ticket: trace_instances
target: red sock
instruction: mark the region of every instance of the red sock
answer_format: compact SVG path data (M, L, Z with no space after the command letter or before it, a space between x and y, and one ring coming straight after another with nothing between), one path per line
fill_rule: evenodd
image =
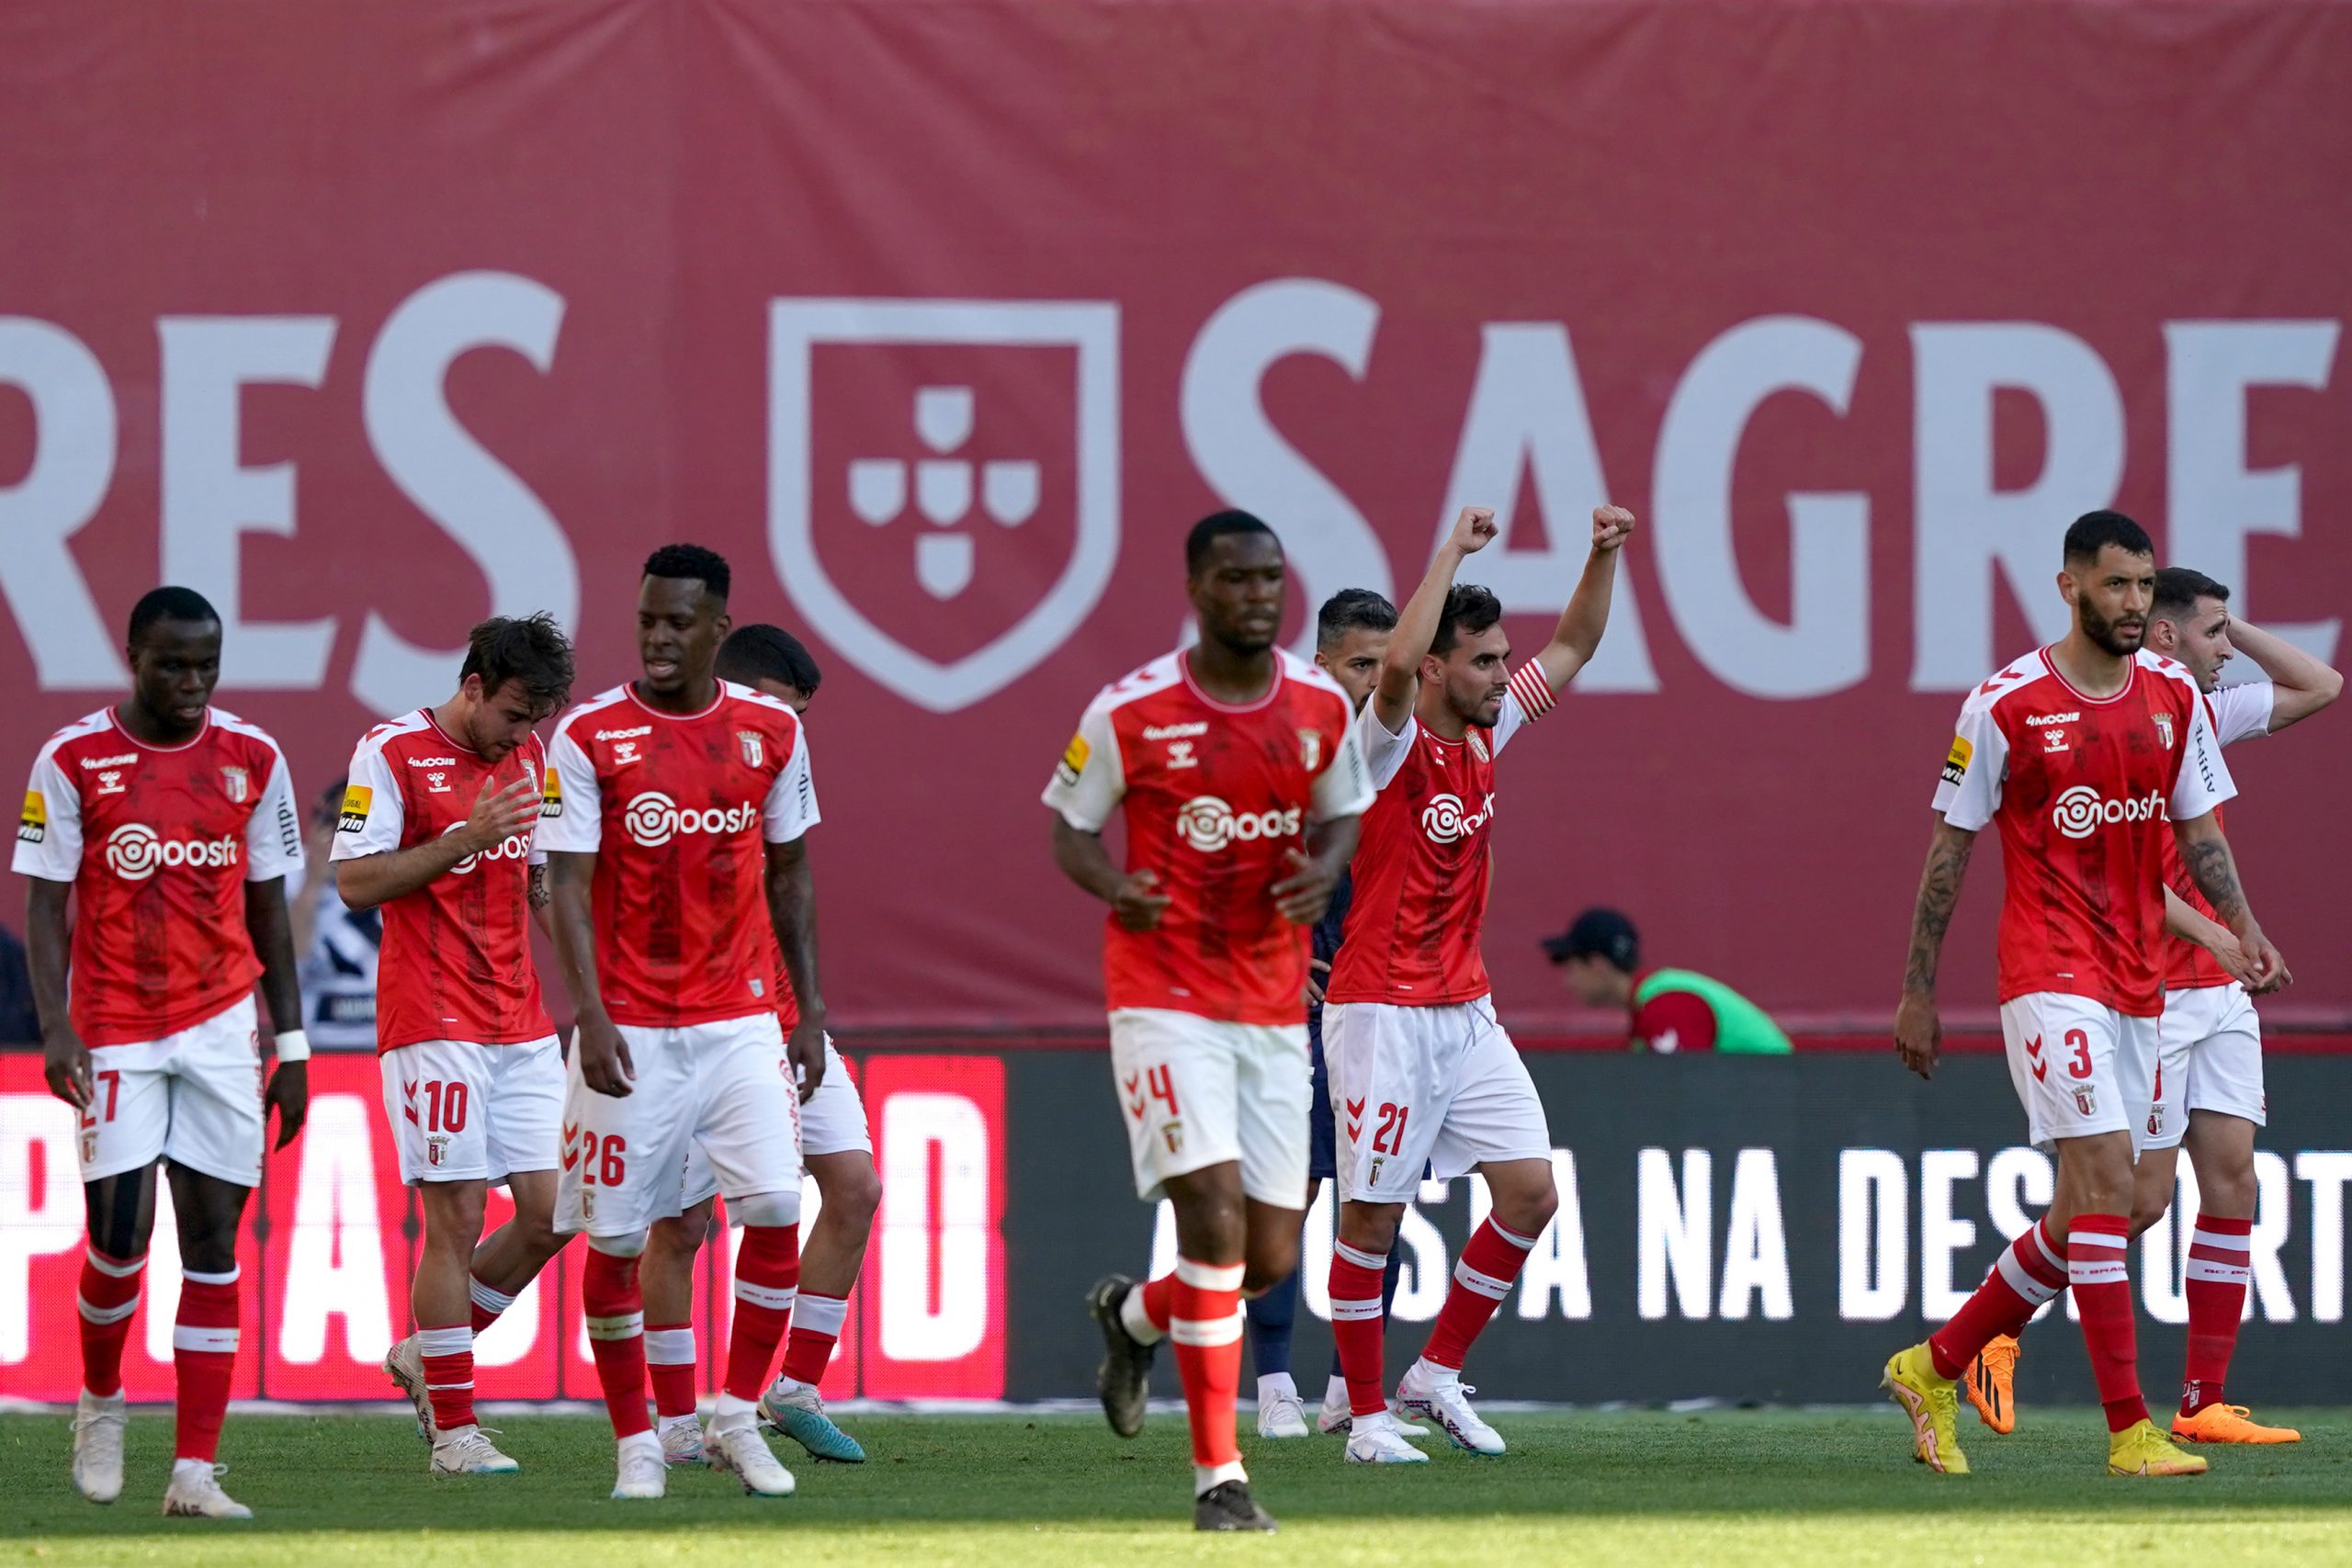
M803 1291L797 1296L784 1356L783 1375L812 1387L822 1380L846 1316L846 1299Z
M1459 1371L1470 1348L1520 1274L1535 1240L1506 1229L1489 1217L1469 1239L1457 1263L1451 1286L1421 1357L1427 1361Z
M748 1226L736 1261L734 1317L730 1332L724 1389L735 1398L756 1402L763 1393L792 1314L799 1270L797 1224L779 1226Z
M1141 1299L1145 1314L1152 1325L1164 1335L1170 1331L1174 1314L1174 1288L1176 1280L1175 1270L1147 1282L1141 1289Z
M513 1305L515 1299L514 1295L499 1292L487 1285L477 1276L469 1275L469 1283L471 1306L471 1330L477 1337L492 1325L503 1313Z
M2205 1406L2222 1403L2227 1372L2241 1323L2249 1280L2251 1220L2205 1215L2196 1223L2187 1264L2185 1287L2188 1314L2184 1386L2179 1413L2190 1416Z
M2136 1366L2136 1325L2126 1260L2129 1222L2123 1215L2086 1214L2075 1217L2068 1231L2068 1269L2070 1286L2075 1293L2096 1382L2111 1433L2149 1418L2138 1382Z
M582 1301L592 1353L616 1438L625 1438L651 1430L646 1398L647 1366L643 1333L642 1301L636 1258L605 1254L591 1246L583 1270Z
M645 1330L645 1354L652 1386L656 1412L663 1418L695 1416L696 1409L696 1349L691 1324L648 1325Z
M475 1424L473 1332L468 1324L436 1327L418 1326L418 1347L436 1430L443 1432Z
M238 1269L220 1274L204 1274L185 1270L174 1333L175 1380L175 1458L210 1462L216 1459L239 1345Z
M1368 1416L1385 1410L1383 1289L1386 1255L1374 1255L1342 1242L1335 1242L1328 1280L1332 1332L1353 1416Z
M1236 1436L1235 1410L1242 1355L1239 1303L1244 1265L1212 1266L1180 1258L1171 1292L1170 1331L1190 1420L1198 1493L1243 1475Z
M131 1259L117 1259L87 1247L80 1276L77 1305L85 1391L103 1397L119 1393L121 1388L120 1368L130 1324L137 1310L146 1260L144 1256Z
M2023 1232L2000 1254L1983 1283L1951 1321L1928 1338L1929 1351L1939 1375L1956 1380L1993 1337L2018 1332L2040 1307L2066 1287L2065 1252L2042 1220Z

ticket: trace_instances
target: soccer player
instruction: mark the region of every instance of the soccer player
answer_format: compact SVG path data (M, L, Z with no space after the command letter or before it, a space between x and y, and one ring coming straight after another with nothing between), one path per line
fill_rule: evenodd
M795 1075L814 1089L824 1077L824 1006L817 975L814 891L802 840L819 819L805 733L788 704L717 679L714 659L729 628L728 563L701 547L671 545L648 558L638 599L640 678L574 707L556 731L539 838L548 855L557 948L579 1010L563 1121L557 1227L589 1235L582 1292L593 1353L618 1444L616 1498L658 1498L665 1493L664 1459L647 1410L644 1319L636 1262L654 1222L681 1213L690 1149L705 1154L734 1220L744 1226L725 1382L704 1440L708 1461L758 1495L789 1495L795 1482L761 1438L754 1417L788 1319L797 1278L801 1179ZM776 1021L774 968L778 948L802 1011L787 1041Z
M1329 1278L1333 1329L1353 1416L1344 1458L1351 1462L1417 1462L1427 1457L1403 1440L1385 1392L1381 1280L1403 1212L1427 1170L1442 1180L1478 1172L1493 1195L1492 1213L1466 1244L1426 1348L1397 1386L1396 1408L1429 1419L1462 1449L1499 1455L1506 1443L1468 1404L1459 1369L1557 1208L1547 1121L1531 1077L1494 1012L1479 942L1490 877L1495 759L1520 729L1552 709L1555 694L1588 663L1606 629L1619 554L1636 525L1630 512L1606 505L1594 510L1589 560L1547 645L1513 671L1498 602L1487 589L1453 583L1460 563L1496 535L1491 510L1466 507L1398 619L1372 698L1355 722L1379 797L1365 818L1346 931L1326 989L1325 1044L1339 1125L1339 1224Z
M91 1502L112 1503L121 1492L126 1411L119 1366L141 1291L154 1213L157 1161L166 1164L184 1277L173 1336L176 1391L175 1459L162 1505L166 1517L251 1517L220 1488L215 1462L240 1337L238 1235L244 1205L262 1171L268 1111L277 1111L281 1150L299 1134L308 1108L307 1055L283 880L301 866L300 824L284 756L266 732L209 705L220 668L222 625L209 603L188 588L161 587L139 600L129 621L130 697L59 730L39 751L20 820L13 869L28 877L28 955L50 1090L74 1108L89 1238L78 1290L84 1381L74 1426L73 1480ZM278 1064L265 1084L254 994L257 977L273 1021Z
M2180 1406L2170 1425L2174 1437L2201 1442L2272 1443L2300 1441L2299 1431L2255 1423L2245 1407L2225 1403L2224 1385L2244 1309L2256 1191L2253 1160L2256 1130L2267 1120L2258 1020L2241 976L2249 972L2236 938L2215 919L2168 839L2164 845L2169 927L2180 934L2165 945L2165 1000L2152 1107L2136 1166L2132 1229L2136 1236L2164 1216L2174 1198L2179 1149L2186 1144L2201 1197L2188 1267L2188 1359ZM2188 568L2158 570L2145 647L2183 664L2204 694L2217 739L2223 748L2287 728L2328 705L2343 690L2340 673L2283 640L2230 615L2228 587ZM2014 1428L2015 1339L2002 1336L1972 1361L1963 1387L1985 1424L2001 1433ZM2222 670L2237 652L2245 652L2266 678L2222 687Z
M1112 1055L1139 1197L1172 1202L1180 1257L1174 1270L1143 1286L1116 1274L1097 1283L1088 1300L1107 1345L1097 1384L1110 1425L1123 1438L1141 1430L1153 1347L1172 1338L1192 1427L1196 1529L1271 1530L1275 1523L1253 1500L1234 1436L1243 1294L1260 1292L1294 1270L1307 1183L1310 1077L1305 1020L1309 929L1324 915L1372 795L1344 693L1326 675L1275 646L1286 582L1285 556L1271 527L1247 512L1224 511L1196 523L1185 543L1187 585L1202 639L1112 682L1091 702L1046 792L1056 863L1073 882L1111 907L1103 949ZM1114 863L1099 835L1123 806L1127 865Z
M2067 529L2058 585L2074 615L2065 637L2015 661L1969 694L1933 802L1938 816L1917 898L1894 1040L1904 1063L1924 1077L1933 1074L1941 1036L1934 987L1942 942L1978 830L1998 823L2007 883L1997 938L2001 1016L2010 1070L2035 1144L2056 1145L2054 1198L1948 1325L1886 1362L1882 1385L1912 1419L1916 1456L1939 1473L1967 1472L1956 1437L1954 1382L1996 1335L2013 1334L2062 1288L2073 1288L2109 1433L2109 1471L2140 1476L2202 1473L2207 1461L2177 1449L2150 1422L2138 1383L2133 1306L2126 1265L2135 1138L2150 1112L2164 984L2164 839L2176 838L2191 879L2243 947L2259 984L2269 981L2281 963L2250 911L2214 809L2234 792L2206 705L2188 670L2143 648L2156 579L2150 539L2133 520L2109 510L2082 515Z
M857 1090L828 1036L824 1078L807 1094L799 1110L803 1162L820 1194L820 1207L805 1240L781 1372L761 1400L762 1416L820 1460L863 1463L863 1447L831 1421L817 1391L846 1317L848 1296L860 1273L880 1195L867 1122ZM698 1148L690 1157L683 1215L654 1224L639 1269L647 1316L646 1347L664 1458L672 1464L699 1461L705 1455L696 1416L696 1357L692 1318L692 1265L709 1227L718 1180ZM754 624L736 628L720 647L716 667L719 679L756 690L804 715L819 686L821 671L800 640L774 625ZM797 1003L786 972L776 968L775 998L779 1027L788 1035L797 1023Z
M546 857L535 841L547 757L534 728L567 701L573 672L571 645L550 616L493 617L472 628L455 695L372 728L354 753L332 854L340 897L354 911L379 909L383 924L375 1022L385 1105L403 1180L418 1190L425 1228L411 1293L415 1332L392 1346L384 1368L415 1404L435 1474L506 1473L518 1468L477 1427L473 1404L473 1340L561 1248L552 1225L565 1071L529 946L531 921L546 924ZM505 1185L514 1203L514 1217L485 1240L481 1235L489 1187Z
M1290 1365L1290 1351L1299 1295L1299 1270L1295 1269L1278 1283L1245 1303L1251 1359L1257 1381L1259 1436L1270 1439L1310 1435ZM1384 595L1368 589L1346 589L1328 599L1318 613L1316 665L1340 685L1358 711L1368 699L1396 619L1397 610ZM1322 984L1339 944L1350 897L1350 880L1343 871L1328 908L1312 931L1307 1020L1311 1077L1309 1179L1306 1201L1311 1210L1322 1181L1334 1178L1334 1126L1321 1043ZM1324 1433L1343 1432L1351 1422L1344 1385L1335 1350L1318 1425ZM1401 1263L1393 1254L1383 1281L1383 1303L1393 1301Z

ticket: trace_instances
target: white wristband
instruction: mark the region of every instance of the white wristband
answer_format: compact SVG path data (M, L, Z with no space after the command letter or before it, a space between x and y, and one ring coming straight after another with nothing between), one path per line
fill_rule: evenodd
M304 1031L298 1029L278 1033L276 1038L276 1055L281 1063L296 1063L307 1061L311 1055L311 1047Z

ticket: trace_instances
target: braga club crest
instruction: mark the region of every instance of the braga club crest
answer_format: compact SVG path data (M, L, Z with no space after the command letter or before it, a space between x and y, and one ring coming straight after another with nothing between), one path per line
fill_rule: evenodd
M1107 584L1119 548L1118 310L1108 302L778 299L770 305L769 540L779 579L809 626L875 679L910 702L934 712L953 712L984 699L1042 662L1086 619Z

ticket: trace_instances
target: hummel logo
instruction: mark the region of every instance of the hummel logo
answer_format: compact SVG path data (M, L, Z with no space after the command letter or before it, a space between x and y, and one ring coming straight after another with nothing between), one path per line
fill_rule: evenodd
M1146 1101L1143 1092L1143 1077L1139 1074L1131 1076L1123 1080L1126 1108L1131 1116L1140 1121L1143 1115Z
M1366 1100L1360 1099L1344 1102L1347 1114L1349 1142L1352 1144L1359 1140L1361 1130L1362 1119Z
M403 1098L409 1102L404 1108L404 1114L407 1120L413 1123L419 1123L419 1118L414 1104L414 1100L419 1085L419 1081L403 1081Z
M2025 1048L2031 1062L2031 1069L2037 1081L2046 1081L2048 1064L2041 1055L2042 1045L2041 1038L2037 1036L2028 1042Z

